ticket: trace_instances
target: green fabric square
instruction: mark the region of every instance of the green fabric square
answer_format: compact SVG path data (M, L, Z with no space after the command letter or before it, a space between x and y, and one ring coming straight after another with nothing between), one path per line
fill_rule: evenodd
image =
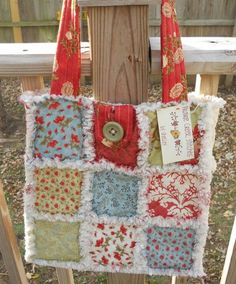
M57 222L39 221L35 221L36 255L36 259L54 260L63 261L80 261L79 235L80 223Z

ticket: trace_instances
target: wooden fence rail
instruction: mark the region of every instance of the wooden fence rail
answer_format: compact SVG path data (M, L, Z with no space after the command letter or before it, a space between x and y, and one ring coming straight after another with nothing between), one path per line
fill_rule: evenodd
M236 39L232 38L183 38L184 49L188 74L198 74L196 87L200 90L201 93L216 95L217 93L220 75L225 74L236 75ZM24 90L33 90L43 88L43 76L47 76L51 74L52 68L52 64L55 52L55 44L45 43L43 44L0 44L0 77L20 77L22 82L22 86ZM0 235L1 245L1 250L7 249L7 253L8 257L6 261L15 261L17 265L11 265L9 272L10 279L15 276L22 277L21 281L11 283L25 283L25 278L22 274L22 267L18 251L16 256L14 249L16 249L16 243L13 238L7 237L10 233L12 237L12 229L9 221L9 214L6 209L6 205L3 198L2 188L0 187L1 194L0 199L0 220L8 220L1 225ZM160 74L160 43L158 38L151 38L152 54L152 74ZM88 43L82 43L82 76L91 76L90 48ZM74 284L72 271L63 269L57 269L57 273L59 284ZM113 275L109 275L109 283L117 283L122 284L135 282L127 282L127 275L123 275L118 279ZM235 270L230 266L227 270L225 279L229 279L228 273L231 273L230 279L235 279ZM235 244L234 249L229 250L229 261L235 261ZM186 279L173 278L171 283L186 283ZM235 228L232 233L232 238L235 242ZM233 284L222 280L221 284ZM232 248L232 240L230 245ZM135 277L131 279L135 281Z
M182 38L186 64L188 74L197 74L220 75L228 74L232 75L236 74L236 38L228 37L229 38L217 37L184 37ZM56 47L56 43L23 43L21 44L0 44L0 77L29 76L51 76L52 68ZM152 68L151 73L155 75L160 74L160 39L154 37L150 38L152 50ZM89 43L82 43L82 76L91 76L91 69L90 50Z

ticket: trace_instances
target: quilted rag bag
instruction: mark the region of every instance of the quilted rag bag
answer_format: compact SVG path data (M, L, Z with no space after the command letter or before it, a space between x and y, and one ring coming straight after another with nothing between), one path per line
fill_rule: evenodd
M82 271L118 272L157 275L178 275L198 277L204 275L202 260L207 235L210 194L210 185L215 166L215 162L212 152L218 111L225 104L222 99L193 93L187 94L187 88L184 59L173 0L163 0L161 7L162 102L133 105L113 104L79 96L80 65L80 42L79 7L71 0L64 0L52 81L50 92L25 92L21 97L21 102L25 105L27 126L25 159L26 183L24 194L26 261L41 265L76 269Z

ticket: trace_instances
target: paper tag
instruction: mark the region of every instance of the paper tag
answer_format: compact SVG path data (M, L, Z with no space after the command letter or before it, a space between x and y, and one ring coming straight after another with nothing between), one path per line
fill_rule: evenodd
M167 164L181 161L193 159L194 157L194 149L192 129L190 111L190 107L188 106L178 105L180 106L166 107L168 108L159 109L157 112L158 121L160 137L162 154L163 160L163 164Z

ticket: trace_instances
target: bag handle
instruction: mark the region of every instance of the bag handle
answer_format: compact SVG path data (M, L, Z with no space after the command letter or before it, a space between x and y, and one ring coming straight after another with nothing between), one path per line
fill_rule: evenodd
M79 95L80 80L81 72L81 64L80 41L80 10L76 2L78 0L64 0L63 3L62 11L59 30L57 40L57 48L55 57L54 62L53 72L51 86L51 94L58 95L75 96Z
M79 8L75 0L64 0L63 3L62 14L57 42L57 49L54 63L53 74L51 89L51 94L72 96L78 96L79 94L80 77L81 73L80 42L80 29ZM179 28L176 15L175 6L175 0L162 0L161 7L161 57L162 79L162 101L165 103L172 101L180 101L187 100L187 85L184 59Z
M172 101L178 101L176 102L187 100L187 83L183 50L182 51L182 46L180 34L179 27L177 20L176 12L175 7L175 0L162 0L161 7L161 58L162 80L162 101L165 103Z

